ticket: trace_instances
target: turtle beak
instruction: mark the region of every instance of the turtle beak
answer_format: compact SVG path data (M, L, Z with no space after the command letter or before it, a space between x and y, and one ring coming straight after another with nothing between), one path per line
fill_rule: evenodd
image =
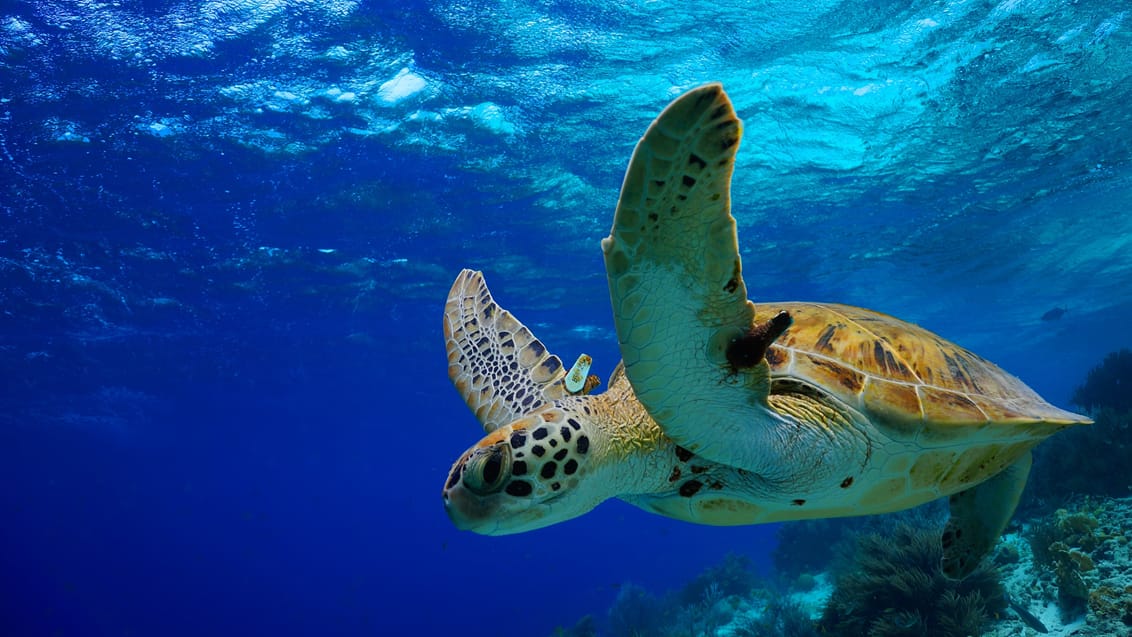
M469 454L465 454L452 468L442 493L445 510L449 517L457 528L461 530L468 530L483 534L490 534L497 524L492 522L491 507L487 506L484 499L476 496L467 489L461 480Z
M492 516L493 508L487 505L482 498L474 497L462 484L457 484L452 487L445 489L442 494L445 510L450 519L458 529L486 535L494 535L499 522Z

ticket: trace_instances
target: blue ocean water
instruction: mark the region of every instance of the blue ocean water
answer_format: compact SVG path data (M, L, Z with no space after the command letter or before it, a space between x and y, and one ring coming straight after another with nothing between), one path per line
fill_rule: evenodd
M600 617L627 581L658 590L677 587L731 551L750 555L760 572L769 572L775 527L709 528L668 521L612 501L579 520L527 534L492 539L456 531L438 497L449 465L483 433L447 380L440 318L449 284L462 267L483 269L497 298L565 360L586 351L604 377L618 360L598 242L608 231L621 177L636 140L663 106L686 88L722 80L745 124L733 195L747 283L754 299L824 300L863 305L921 324L1001 364L1059 406L1107 351L1132 345L1132 19L1123 0L713 2L548 0L397 2L38 0L0 6L0 279L0 635L547 635L589 613Z

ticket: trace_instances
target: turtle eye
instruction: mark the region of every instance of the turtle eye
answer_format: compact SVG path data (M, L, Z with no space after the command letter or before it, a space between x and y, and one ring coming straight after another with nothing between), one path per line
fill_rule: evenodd
M505 476L509 473L510 465L510 449L506 445L498 444L486 449L477 450L468 460L465 466L463 477L464 484L469 490L478 495L488 495L500 490L503 485Z

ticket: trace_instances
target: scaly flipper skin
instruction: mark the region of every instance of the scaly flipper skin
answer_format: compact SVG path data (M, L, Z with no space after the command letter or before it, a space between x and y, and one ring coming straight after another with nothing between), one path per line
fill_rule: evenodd
M520 322L496 304L480 272L464 269L451 287L445 310L444 332L448 357L450 379L488 433L521 417L544 408L553 400L566 395L561 380L567 375L560 359L547 351L546 347Z
M764 405L770 387L765 361L743 367L728 362L728 346L749 334L755 314L742 277L735 222L730 212L730 183L742 127L720 84L710 84L687 92L663 111L638 144L624 180L611 234L602 243L618 339L629 381L650 414L676 443L709 459L738 467L752 467L750 455L759 449L732 444L737 440L758 441L745 430L756 419L752 408ZM719 423L713 432L702 431L704 421Z
M950 496L949 501L951 516L942 535L944 553L941 567L946 576L956 579L963 579L973 571L994 546L1005 529L1020 500L1032 463L1032 456L1028 451L1005 469L978 485Z

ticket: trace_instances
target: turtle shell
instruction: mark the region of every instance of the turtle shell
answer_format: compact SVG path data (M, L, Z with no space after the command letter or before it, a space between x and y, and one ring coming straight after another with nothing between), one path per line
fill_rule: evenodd
M990 362L919 327L881 313L845 305L806 303L760 304L757 319L761 321L783 310L790 312L794 324L768 349L766 357L771 369L772 394L795 391L824 393L869 416L875 422L896 427L966 427L990 424L1019 425L1050 425L1051 431L1072 424L1090 422L1085 418L1050 405L1020 380Z

